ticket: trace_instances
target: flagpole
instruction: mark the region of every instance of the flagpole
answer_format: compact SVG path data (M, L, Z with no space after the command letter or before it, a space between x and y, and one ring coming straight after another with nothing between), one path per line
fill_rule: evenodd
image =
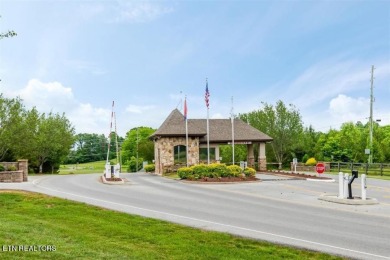
M232 107L231 110L231 115L232 131L232 162L234 166L235 163L235 157L234 140L234 118L233 101L233 95L231 98Z
M186 97L185 95L184 108L185 123L186 139L186 164L187 168L189 166L188 159L188 149L189 151L188 146L188 125L187 110L187 106Z
M210 154L209 139L209 108L207 108L207 150L208 166L210 163Z
M207 160L208 166L210 163L210 154L209 137L209 98L208 81L206 77L206 89L205 98L207 109Z

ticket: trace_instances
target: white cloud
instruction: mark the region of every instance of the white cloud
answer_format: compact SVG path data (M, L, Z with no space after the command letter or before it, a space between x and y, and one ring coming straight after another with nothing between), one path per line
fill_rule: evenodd
M109 123L111 112L109 109L97 108L92 106L91 104L79 102L74 96L71 88L63 86L60 82L42 82L37 79L31 79L24 88L16 91L10 91L6 92L7 96L13 97L15 96L19 96L23 99L23 104L28 108L36 107L40 113L47 113L51 112L60 114L65 113L65 115L76 129L76 133L91 133L108 134L110 125Z
M68 110L74 106L75 102L73 94L71 88L65 87L59 82L54 82L44 83L36 79L31 79L28 83L26 87L13 93L22 98L25 105L31 107L35 106L39 111L43 112L47 112L54 111L52 112L64 111Z
M346 122L366 121L369 114L369 102L370 102L368 98L361 98L363 97L356 98L350 97L340 93L337 97L332 99L329 104L329 112L331 116L335 119L339 121Z

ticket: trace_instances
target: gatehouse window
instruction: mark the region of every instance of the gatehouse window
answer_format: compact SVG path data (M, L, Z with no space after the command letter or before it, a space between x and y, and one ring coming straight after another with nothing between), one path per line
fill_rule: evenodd
M176 145L178 146L174 146L174 163L177 164L186 164L187 162L187 157L186 146L182 145Z
M199 148L199 160L202 162L207 162L208 159L207 154L207 147L205 148ZM215 147L211 147L209 148L210 154L210 160L213 161L216 159L215 156Z

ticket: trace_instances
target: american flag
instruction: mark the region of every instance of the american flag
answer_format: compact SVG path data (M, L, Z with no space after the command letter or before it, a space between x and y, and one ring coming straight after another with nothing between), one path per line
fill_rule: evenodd
M205 99L206 107L209 108L209 100L210 94L208 88L208 82L206 78L206 84Z

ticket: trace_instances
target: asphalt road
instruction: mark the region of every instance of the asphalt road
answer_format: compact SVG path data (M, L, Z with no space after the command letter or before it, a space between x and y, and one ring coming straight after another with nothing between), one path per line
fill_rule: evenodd
M338 183L315 182L300 180L286 180L285 178L265 175L258 175L265 181L253 183L227 184L191 184L143 173L122 174L128 181L121 185L107 185L100 181L101 174L71 175L61 175L30 177L29 183L12 184L0 182L0 189L24 189L78 201L124 212L156 218L200 228L232 233L237 235L305 248L360 259L390 259L390 181L369 180L367 196L377 198L380 204L376 205L346 205L317 200L319 196L325 194L337 194ZM358 195L361 191L357 182L353 187L354 194Z

